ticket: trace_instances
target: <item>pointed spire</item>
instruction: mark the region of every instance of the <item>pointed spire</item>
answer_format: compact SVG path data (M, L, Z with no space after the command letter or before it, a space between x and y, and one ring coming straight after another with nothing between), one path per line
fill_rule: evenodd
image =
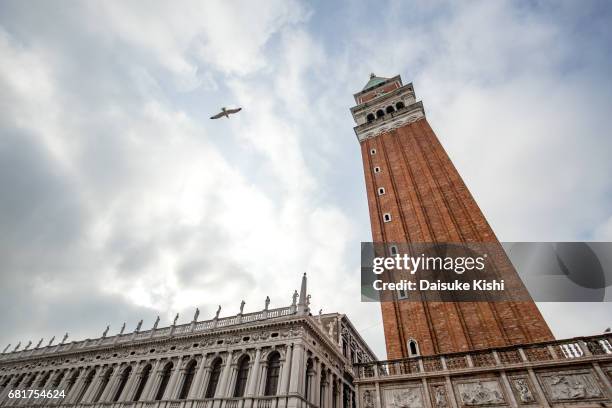
M302 278L299 299L298 308L298 312L303 313L307 313L308 311L308 307L307 296L308 298L307 289L307 277L306 273L304 273Z

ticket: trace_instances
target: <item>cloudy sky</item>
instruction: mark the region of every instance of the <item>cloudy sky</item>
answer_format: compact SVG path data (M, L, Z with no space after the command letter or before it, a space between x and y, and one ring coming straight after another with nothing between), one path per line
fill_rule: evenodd
M371 71L383 77L401 74L405 83L412 81L431 123L502 241L612 240L612 117L612 27L610 2L421 2L198 2L38 2L2 1L0 7L0 346L70 333L72 339L99 337L108 323L113 334L126 321L131 331L141 318L148 329L158 313L166 325L178 311L182 323L190 320L197 305L201 319L213 316L217 303L223 306L222 315L235 314L244 298L247 312L261 309L268 294L274 307L287 306L303 272L308 270L314 310L346 312L380 357L385 355L378 305L359 303L359 242L371 239L360 155L349 110ZM557 337L595 334L611 324L612 303L539 305ZM244 106L243 112L229 120L210 121L208 117L222 106Z

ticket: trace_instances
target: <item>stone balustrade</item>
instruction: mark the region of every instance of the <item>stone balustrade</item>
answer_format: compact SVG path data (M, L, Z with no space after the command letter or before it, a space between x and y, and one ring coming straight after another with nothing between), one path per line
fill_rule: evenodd
M147 330L124 334L118 334L113 336L90 339L26 350L21 350L0 354L0 362L15 360L31 357L37 357L49 354L73 351L76 350L84 350L100 346L119 345L141 340L154 339L160 339L183 334L196 333L201 333L214 330L220 328L233 326L247 323L289 316L297 313L296 305L285 307L248 313L196 322L194 326L193 322L179 325Z
M593 407L612 406L612 334L562 340L464 352L356 364L353 368L360 408L377 408L391 406L412 406L424 408L435 408L439 407L458 408L475 406L544 407Z

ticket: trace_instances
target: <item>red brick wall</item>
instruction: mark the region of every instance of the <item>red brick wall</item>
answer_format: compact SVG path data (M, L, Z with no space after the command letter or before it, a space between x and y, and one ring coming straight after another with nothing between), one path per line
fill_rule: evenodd
M498 242L494 233L426 119L422 119L361 143L373 239L378 242ZM411 337L417 340L422 354L433 354L550 340L554 338L534 302L415 302L402 301L381 303L388 359L408 356L406 344ZM513 265L508 262L500 267L498 273L504 276ZM384 224L382 216L387 212L391 213L392 221ZM377 195L377 187L384 187L386 192L382 197ZM382 168L380 173L374 174L374 166ZM371 156L370 149L376 149L376 154Z

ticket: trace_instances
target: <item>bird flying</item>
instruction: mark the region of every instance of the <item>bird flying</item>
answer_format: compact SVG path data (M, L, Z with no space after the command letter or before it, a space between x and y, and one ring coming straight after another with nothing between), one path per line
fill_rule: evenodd
M210 117L210 119L217 119L223 117L229 118L229 114L234 114L241 111L243 109L241 108L231 109L227 109L224 107L222 107L220 112Z

